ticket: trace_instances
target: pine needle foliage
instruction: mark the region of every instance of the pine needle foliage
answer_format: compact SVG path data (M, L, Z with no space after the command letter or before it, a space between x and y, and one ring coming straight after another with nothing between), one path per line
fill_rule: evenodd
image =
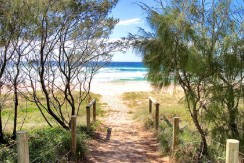
M243 3L238 1L222 1L188 0L184 1L172 0L166 4L162 1L158 1L160 7L156 9L148 7L144 4L140 4L147 14L147 20L152 32L147 32L141 28L138 35L129 35L129 39L132 43L133 48L143 56L143 61L149 69L148 78L154 85L163 86L171 84L175 84L179 85L183 88L185 95L185 99L189 113L201 139L199 146L197 159L203 159L203 156L209 156L208 147L206 139L207 135L217 136L221 141L225 138L240 138L240 126L243 126L239 119L241 106L240 105L240 100L243 96L242 90L243 70L243 16Z

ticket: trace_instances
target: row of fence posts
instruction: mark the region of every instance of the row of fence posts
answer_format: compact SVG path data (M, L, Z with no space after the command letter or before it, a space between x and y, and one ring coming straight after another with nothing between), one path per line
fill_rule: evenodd
M17 134L17 162L20 163L29 163L29 153L28 140L28 136L27 131L18 131ZM77 143L76 132L77 126L76 121L77 117L78 116L74 115L72 116L71 117L71 152L72 156L76 156ZM89 132L91 128L90 117L90 109L93 105L93 120L95 123L96 119L96 100L94 100L86 106L86 113L87 125L87 129Z
M228 139L226 143L226 162L224 163L238 163L239 161L239 141L234 139ZM179 130L180 132L179 123L179 117L174 117L173 122L173 135L172 148L173 150L178 146L179 142ZM156 105L155 106L155 129L158 130L159 126L159 105L160 105L154 98L150 97L149 98L149 114L153 113L152 112L152 104Z

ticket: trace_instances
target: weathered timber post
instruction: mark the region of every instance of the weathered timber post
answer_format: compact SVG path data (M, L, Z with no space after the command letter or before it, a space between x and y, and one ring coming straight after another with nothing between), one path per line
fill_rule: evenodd
M86 106L86 113L87 113L86 117L87 123L87 128L89 132L91 127L90 120L90 106Z
M112 128L107 128L107 132L106 139L104 140L108 141L109 140L111 136Z
M27 131L18 131L17 134L17 162L20 163L29 163L29 154L28 139Z
M173 128L173 143L172 148L174 151L174 149L179 143L179 117L174 117Z
M159 124L159 103L156 103L155 106L156 106L155 119L155 129L158 130Z
M73 156L76 156L76 145L77 147L76 140L76 115L72 115L74 116L71 116L71 151Z
M93 120L95 123L96 119L96 100L94 100L93 107Z
M150 98L149 99L149 114L152 113L152 102Z
M226 163L237 163L240 161L238 160L239 154L239 141L234 139L228 139L226 145Z

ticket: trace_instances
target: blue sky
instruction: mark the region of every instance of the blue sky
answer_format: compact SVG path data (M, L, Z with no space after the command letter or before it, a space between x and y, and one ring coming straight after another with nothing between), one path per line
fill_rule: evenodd
M121 21L115 26L112 36L111 34L111 39L117 40L118 39L122 37L128 36L128 33L132 33L136 34L138 30L138 27L142 27L144 29L148 29L145 20L145 16L146 16L144 12L136 3L141 2L147 4L148 6L152 6L156 7L157 3L153 0L119 0L117 6L113 9L111 15L115 18L117 18ZM114 54L113 61L129 61L133 62L137 61L141 61L142 59L131 50L128 50L125 54L121 53L118 52ZM243 0L235 0L236 4L237 3L243 4Z
M115 26L112 36L111 34L111 39L118 39L122 37L124 37L128 35L128 33L137 33L139 27L146 28L145 16L146 16L142 9L135 3L140 2L142 2L150 6L154 5L154 0L119 0L117 6L113 9L111 15L115 18L117 18L121 21ZM133 62L137 61L141 61L142 59L131 50L128 50L127 52L123 54L118 52L114 54L113 61L129 61Z

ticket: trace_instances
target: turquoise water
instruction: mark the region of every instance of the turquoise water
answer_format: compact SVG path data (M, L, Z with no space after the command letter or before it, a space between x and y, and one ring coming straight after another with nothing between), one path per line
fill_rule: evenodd
M142 62L111 62L107 64L106 63L105 67L101 68L96 74L94 77L94 81L102 82L121 81L146 81L146 75L148 71L147 67L146 69Z

